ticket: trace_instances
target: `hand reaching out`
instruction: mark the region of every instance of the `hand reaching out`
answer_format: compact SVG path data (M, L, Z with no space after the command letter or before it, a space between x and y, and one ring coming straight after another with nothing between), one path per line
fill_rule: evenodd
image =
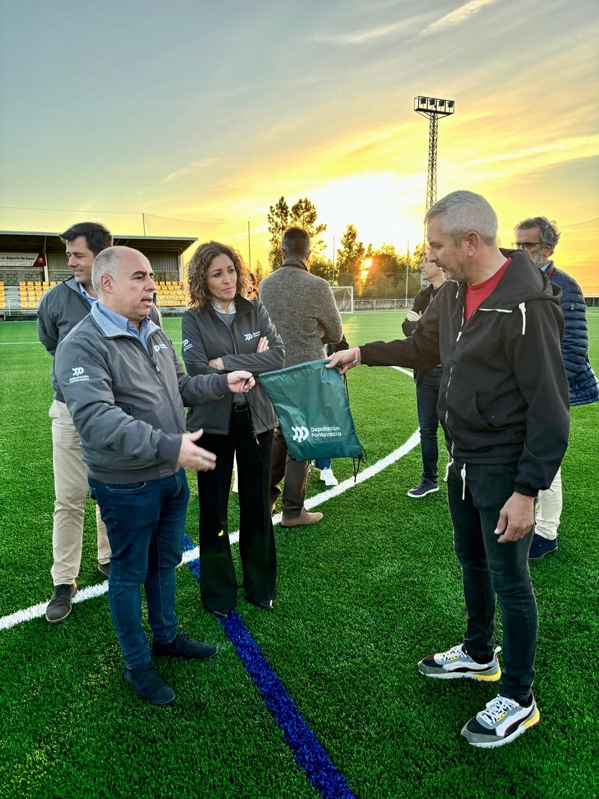
M195 442L199 440L204 432L201 429L196 432L183 434L177 464L177 466L188 469L192 469L199 472L209 471L215 469L216 459L216 455L196 445Z
M227 376L228 386L229 390L233 393L246 393L255 386L255 380L251 373L246 371L237 370L228 374Z

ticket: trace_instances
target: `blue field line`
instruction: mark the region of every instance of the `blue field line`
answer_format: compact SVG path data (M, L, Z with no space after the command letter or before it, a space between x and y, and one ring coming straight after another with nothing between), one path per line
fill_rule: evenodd
M306 773L308 779L324 799L356 799L354 794L305 720L281 681L271 667L239 615L234 610L228 620L220 620L222 626L251 678L258 689L266 706L283 732L298 764ZM199 583L199 558L188 562L188 567ZM185 539L185 549L190 550L196 547L186 534Z

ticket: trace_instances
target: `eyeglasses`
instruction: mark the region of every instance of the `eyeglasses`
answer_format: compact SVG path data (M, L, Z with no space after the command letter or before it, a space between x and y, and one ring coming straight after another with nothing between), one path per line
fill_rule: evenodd
M523 249L528 252L537 246L541 246L541 242L512 242L512 249Z

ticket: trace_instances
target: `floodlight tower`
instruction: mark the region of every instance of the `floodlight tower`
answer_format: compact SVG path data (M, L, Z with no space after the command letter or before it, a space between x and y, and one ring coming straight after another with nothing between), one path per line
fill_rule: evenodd
M414 110L421 115L429 118L429 142L426 214L437 200L437 143L438 119L452 115L455 109L455 101L422 96L414 97Z

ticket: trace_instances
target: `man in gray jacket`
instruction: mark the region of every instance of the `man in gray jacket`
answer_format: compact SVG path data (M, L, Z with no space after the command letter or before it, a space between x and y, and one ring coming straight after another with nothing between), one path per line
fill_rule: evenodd
M325 358L324 344L340 342L343 336L342 323L331 289L326 281L309 273L306 264L310 255L310 238L305 230L292 226L283 233L282 246L283 266L260 283L260 298L283 341L286 367ZM288 459L287 445L279 427L273 443L271 469L271 501L273 508L281 492L278 484L285 477L282 502L282 527L293 527L315 523L322 519L322 513L309 513L304 507L305 493L309 462Z
M237 371L227 374L190 377L185 374L168 337L149 317L155 286L149 262L140 252L122 246L103 250L93 263L93 285L99 299L87 317L75 327L58 348L55 360L55 375L80 437L82 457L88 468L89 485L100 506L112 549L108 602L126 663L124 678L140 697L154 704L166 704L174 700L174 692L151 666L148 640L142 625L140 587L144 583L155 654L204 660L217 652L214 647L188 639L179 632L175 609L175 568L181 562L188 496L185 468L203 471L214 469L215 456L196 445L203 432L185 433L184 406L222 398L227 392L246 393L255 384L250 372Z
M86 470L82 460L79 437L55 379L52 367L52 384L55 394L49 413L52 423L53 464L55 495L53 522L53 564L51 572L55 590L46 610L46 617L49 622L56 623L62 621L71 613L73 596L77 589L76 580L80 570L85 505L88 488ZM66 247L68 263L74 275L43 296L38 311L38 337L49 353L54 356L58 345L73 328L88 315L97 298L92 282L92 268L95 256L114 243L112 235L102 224L92 222L74 224L61 235ZM99 571L108 578L110 567L110 548L104 524L96 505L98 564ZM157 324L161 323L160 315L156 307L152 305L150 317Z
M81 560L85 503L88 490L86 471L81 458L79 438L61 393L54 379L54 369L52 369L52 383L55 394L49 413L52 423L53 464L55 495L53 522L53 564L51 572L55 590L46 610L46 617L49 622L60 622L70 614ZM113 243L112 234L99 223L85 222L72 226L60 236L65 243L69 267L73 270L73 276L43 296L38 309L38 334L41 342L53 357L58 345L74 326L88 315L97 298L91 279L92 267L95 256ZM108 578L110 549L104 523L96 505L97 542L99 570Z

